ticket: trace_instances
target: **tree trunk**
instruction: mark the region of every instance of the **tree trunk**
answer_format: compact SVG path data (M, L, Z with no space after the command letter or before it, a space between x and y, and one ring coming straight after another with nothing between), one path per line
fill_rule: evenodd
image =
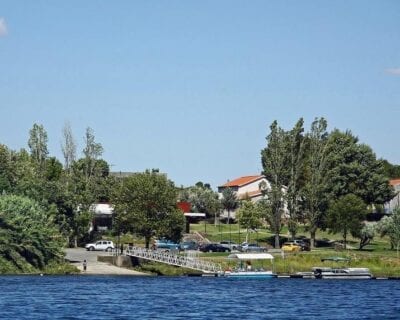
M146 249L149 249L150 245L150 243L151 237L146 236L145 239L145 245Z
M315 244L316 230L317 229L313 228L310 231L310 249L314 249L315 248Z
M280 238L278 233L276 233L275 236L275 248L278 249L280 248Z

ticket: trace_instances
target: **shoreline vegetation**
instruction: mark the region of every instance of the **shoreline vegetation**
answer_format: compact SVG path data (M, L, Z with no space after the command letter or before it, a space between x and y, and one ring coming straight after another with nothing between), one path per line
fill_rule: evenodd
M390 249L390 244L384 241L378 243L372 243L369 248L364 250L352 249L343 249L337 250L333 247L328 247L316 248L311 251L307 251L294 253L285 253L284 258L281 253L273 253L275 272L279 275L286 275L295 274L298 272L310 272L312 268L317 266L326 267L362 267L369 268L374 277L400 277L400 259L396 257L396 252ZM166 265L161 263L149 262L144 261L135 270L161 275L173 276L195 274L195 271ZM224 253L200 253L199 258L221 264L223 270L234 267L235 263L227 259L228 254ZM326 257L337 256L349 258L349 262L342 263L332 262L322 262L321 259ZM255 262L253 267L257 268L263 266L262 262ZM260 240L260 245L266 245L266 243Z
M304 127L304 121L301 117L291 130L280 127L277 121L273 121L266 137L265 146L260 153L262 171L258 173L265 180L258 185L257 198L251 198L250 194L238 194L237 186L223 185L219 193L212 189L209 183L198 182L193 186L179 187L164 173L156 168L116 175L110 172L110 165L102 157L104 150L102 144L96 141L94 132L89 126L84 134L81 158L77 156L77 146L70 124L64 125L61 146L64 162L49 155L47 133L43 125L35 123L29 131L28 149L13 150L0 142L0 274L67 274L77 272L64 259L64 248L80 248L86 243L104 238L111 239L118 245L133 242L149 249L154 239L166 238L175 242L180 242L187 226L183 212L203 213L209 223L201 222L190 226L210 241L256 242L269 248L279 248L287 240L301 237L310 243L311 252L286 254L284 260L276 253L276 272L285 274L305 271L320 263L319 259L325 255L339 255L351 258L350 265L369 267L376 276L395 275L399 271L400 231L400 208L387 215L385 204L397 195L389 180L400 177L400 166L391 164L384 159L379 159L369 146L360 142L350 130L342 131L336 129L328 131L326 118L315 118L308 131ZM141 268L155 274L178 274L187 272L153 264L143 264ZM99 217L95 212L96 204L106 203L112 206L111 218ZM226 256L217 254L199 254L202 259L210 259L228 267ZM335 244L338 253L332 247L332 240ZM188 204L185 210L180 204Z
M369 268L374 277L400 277L400 261L395 250L390 250L390 242L387 237L381 238L377 238L362 250L358 250L358 240L350 237L348 240L347 249L343 249L340 241L341 235L321 231L322 238L317 240L320 247L315 248L311 251L306 251L294 253L285 253L284 258L280 252L272 253L275 258L274 262L275 270L279 275L286 275L295 274L298 272L310 272L312 267L320 266L325 267L364 267ZM217 242L221 239L227 240L230 236L232 241L239 242L239 238L243 241L244 230L239 231L237 223L230 226L231 232L229 234L229 226L225 224L219 225L199 223L190 225L191 230L199 232L211 242ZM192 270L144 260L140 260L140 264L134 267L133 270L148 273L152 275L169 276L183 276L187 275L200 274L199 272ZM220 264L223 270L234 267L236 263L227 259L228 253L203 253L199 252L199 258ZM249 240L251 242L257 242L261 245L272 249L273 235L268 229L258 229L257 235L254 232ZM342 263L332 262L322 262L321 259L326 257L337 256L349 258L349 262ZM133 239L125 238L124 241L133 241L136 245L141 246L145 245L143 240L137 238ZM254 268L265 266L260 262L255 262ZM300 232L297 237L304 239L305 233ZM288 240L283 236L282 241Z

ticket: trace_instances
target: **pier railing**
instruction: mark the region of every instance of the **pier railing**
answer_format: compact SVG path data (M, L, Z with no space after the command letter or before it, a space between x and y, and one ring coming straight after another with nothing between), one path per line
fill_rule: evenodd
M167 264L191 269L201 271L204 273L220 273L222 270L220 265L212 262L203 260L196 257L192 255L182 255L171 252L141 248L142 247L135 247L129 246L125 251L126 255L153 261L155 261Z

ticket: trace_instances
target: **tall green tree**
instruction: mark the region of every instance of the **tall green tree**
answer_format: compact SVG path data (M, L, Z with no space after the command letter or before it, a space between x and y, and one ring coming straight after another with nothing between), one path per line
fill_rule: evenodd
M152 171L148 171L134 175L124 179L118 189L116 190L112 200L115 210L115 219L116 223L115 228L125 231L130 231L144 237L146 246L148 248L152 237L155 236L159 237L164 236L173 240L179 240L184 229L184 217L181 211L177 209L177 192L173 182L167 179L165 175Z
M69 123L66 123L63 128L62 135L63 133L63 139L61 147L64 158L64 163L65 169L68 173L69 172L72 165L75 162L76 158L76 143L74 138L73 135L71 127Z
M288 229L291 235L292 239L294 239L297 232L298 223L301 213L301 202L304 184L305 146L304 130L303 126L304 122L302 118L300 118L293 129L287 133L288 142L287 144L289 160L288 163L289 168L286 198L287 200L288 222Z
M28 145L30 149L32 158L34 159L41 169L43 169L49 152L47 147L48 139L47 133L43 126L35 123L29 133Z
M327 192L332 200L348 194L355 194L364 201L367 205L378 204L383 204L391 199L394 195L393 189L389 184L384 169L382 161L378 160L370 147L364 144L359 144L357 139L350 131L342 132L335 130L329 135L327 149L328 156L326 176L328 180Z
M282 227L282 217L284 210L284 186L288 180L287 159L287 134L283 129L279 127L277 121L274 121L270 127L270 133L267 137L267 146L261 152L261 156L263 172L270 184L270 188L266 187L263 188L263 193L266 197L266 202L269 206L270 210L266 210L266 218L269 220L272 231L275 235L275 248L280 248L280 234Z
M307 134L306 167L306 175L307 177L304 189L305 208L306 216L309 224L310 236L310 247L314 249L315 243L315 239L318 228L322 226L327 206L327 200L325 191L327 188L326 169L327 153L327 140L328 136L327 127L327 121L323 118L316 118L312 123L310 132Z
M95 168L96 162L101 156L103 152L103 148L101 144L95 141L94 132L92 128L88 127L85 134L84 141L84 147L83 152L84 156L85 174L88 180L95 172Z
M341 197L337 200L332 202L329 207L327 217L327 225L333 233L342 233L344 243L345 248L346 246L348 233L356 237L360 232L363 227L363 220L366 218L367 208L365 204L362 199L353 194L348 194Z
M14 182L14 166L12 160L12 153L6 145L0 144L0 194L7 193L8 193L12 190Z

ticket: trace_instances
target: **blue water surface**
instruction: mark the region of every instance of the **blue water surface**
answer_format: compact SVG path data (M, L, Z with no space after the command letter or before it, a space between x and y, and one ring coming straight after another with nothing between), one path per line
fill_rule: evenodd
M244 280L220 278L178 277L140 277L106 276L1 276L0 280L0 319L400 319L400 281L376 280L327 280L293 279Z

